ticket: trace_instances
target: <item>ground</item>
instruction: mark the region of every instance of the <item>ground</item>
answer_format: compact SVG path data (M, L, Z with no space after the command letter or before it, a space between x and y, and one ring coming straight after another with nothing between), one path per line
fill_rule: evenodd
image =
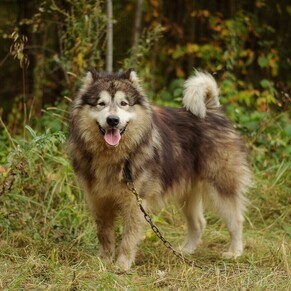
M63 136L49 135L36 136L27 144L13 145L9 156L10 166L1 166L1 181L4 186L0 200L0 290L7 290L291 290L291 206L290 163L286 159L263 170L253 166L254 176L254 185L248 194L249 202L244 231L245 254L235 260L222 258L221 253L227 249L229 238L226 228L220 219L211 212L206 212L207 226L203 236L203 241L196 253L188 257L202 268L190 267L174 256L155 235L149 227L145 231L145 235L138 252L136 263L128 273L120 273L114 265L103 262L97 255L98 245L94 224L63 148ZM184 221L178 209L169 204L160 214L151 216L166 238L176 247L183 242L185 231ZM116 230L119 238L123 227L118 226ZM14 182L8 188L13 175Z

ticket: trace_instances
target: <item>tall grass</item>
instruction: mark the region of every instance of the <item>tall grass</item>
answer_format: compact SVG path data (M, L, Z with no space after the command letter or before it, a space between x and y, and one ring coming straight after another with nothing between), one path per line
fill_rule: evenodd
M286 158L277 163L269 163L264 167L254 164L255 178L255 185L249 193L250 204L246 219L244 239L246 252L237 260L224 259L219 255L227 246L229 240L227 231L218 217L206 211L208 225L203 236L203 243L192 257L202 269L191 268L172 256L147 227L137 258L136 264L129 273L120 273L113 265L102 262L97 255L98 244L95 233L95 226L88 211L65 151L65 135L62 131L52 132L48 130L39 133L26 125L26 137L13 138L6 127L3 131L3 141L5 145L5 152L2 156L3 162L0 169L0 211L0 290L7 290L290 290L291 260L291 243L290 159ZM182 242L185 231L184 221L176 208L169 206L157 216L152 216L165 235L175 246ZM116 229L120 237L121 228Z

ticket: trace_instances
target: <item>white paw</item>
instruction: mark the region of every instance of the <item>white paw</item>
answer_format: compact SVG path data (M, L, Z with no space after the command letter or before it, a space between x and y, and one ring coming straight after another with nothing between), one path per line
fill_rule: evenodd
M119 256L116 262L117 267L121 269L123 271L127 271L131 268L132 262L133 261L129 260L124 256Z
M240 251L231 251L223 252L222 255L223 257L228 259L232 258L234 259L242 255L242 251L238 250Z
M200 239L198 242L192 243L194 242L185 241L182 246L179 247L179 248L183 253L188 254L193 254L195 251L198 245L202 243L202 242Z

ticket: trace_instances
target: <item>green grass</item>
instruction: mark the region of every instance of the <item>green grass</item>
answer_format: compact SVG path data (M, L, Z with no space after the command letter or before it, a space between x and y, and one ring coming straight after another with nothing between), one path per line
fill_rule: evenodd
M28 127L27 138L13 139L6 134L6 154L2 155L3 165L0 170L0 182L4 190L0 200L0 290L291 290L291 184L290 159L286 158L269 164L263 170L254 164L255 184L248 196L250 201L245 226L244 235L245 251L242 257L236 260L223 259L219 254L228 247L229 237L224 224L212 213L206 212L208 225L203 236L203 242L195 254L190 257L203 269L190 268L170 253L147 227L139 249L136 265L127 273L121 273L112 265L104 264L97 256L98 243L96 238L94 225L64 150L65 138L62 133L49 133L38 134ZM183 242L185 227L182 217L174 207L169 206L157 216L153 216L154 221L160 227L166 238L176 246ZM11 177L15 174L11 190L7 190L7 182ZM122 228L117 228L119 235Z

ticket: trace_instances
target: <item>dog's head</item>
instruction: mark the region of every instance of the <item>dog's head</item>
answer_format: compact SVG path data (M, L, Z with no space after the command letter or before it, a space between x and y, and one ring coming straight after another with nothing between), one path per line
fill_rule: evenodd
M91 69L84 78L83 85L80 90L79 94L75 103L75 107L80 108L86 108L86 118L93 120L98 127L100 134L103 135L105 142L110 146L118 146L127 128L133 120L137 119L138 107L143 107L148 108L148 101L144 94L135 71L131 69L124 73L106 74L108 73L98 73L95 69Z

